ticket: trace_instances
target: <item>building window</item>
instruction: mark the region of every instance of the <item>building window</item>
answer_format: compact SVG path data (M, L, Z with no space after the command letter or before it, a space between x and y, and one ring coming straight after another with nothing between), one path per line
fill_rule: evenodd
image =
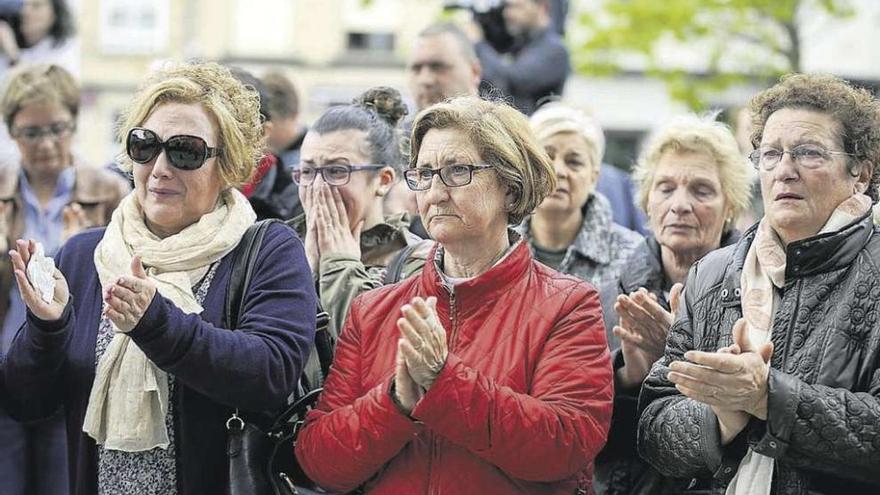
M386 52L394 52L394 33L376 33L354 32L348 32L347 44L348 50L355 51Z
M100 4L100 42L102 52L108 54L131 54L150 55L163 52L167 49L169 34L169 0L154 0L147 2L131 2L127 0L102 0Z

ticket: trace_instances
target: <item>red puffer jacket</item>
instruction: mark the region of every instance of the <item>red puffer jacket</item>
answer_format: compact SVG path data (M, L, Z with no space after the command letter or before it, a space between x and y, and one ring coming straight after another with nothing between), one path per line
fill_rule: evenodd
M309 414L295 451L306 473L327 490L348 491L363 485L370 494L573 494L605 442L612 410L612 375L597 291L582 281L551 270L533 260L526 244L521 242L505 260L482 275L448 290L442 283L434 262L426 264L421 276L363 294L355 300L338 344L334 363L317 408ZM400 307L416 296L437 296L439 319L446 330L449 349L447 362L433 385L411 413L416 422L397 410L388 392L394 375Z

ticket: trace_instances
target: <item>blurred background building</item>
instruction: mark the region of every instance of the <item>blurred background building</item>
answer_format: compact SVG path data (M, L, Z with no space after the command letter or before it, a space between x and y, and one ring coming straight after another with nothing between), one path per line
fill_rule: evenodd
M121 149L114 139L113 122L145 73L160 60L198 58L215 60L243 67L258 76L270 68L281 68L298 86L306 123L331 104L346 102L367 87L384 84L406 91L405 59L417 31L444 15L467 16L466 10L444 14L444 0L79 0L75 2L82 53L83 104L79 150L92 163L105 163ZM643 136L655 125L687 107L670 97L668 86L645 75L645 68L636 60L612 77L573 76L566 85L565 100L592 110L607 131L609 144L606 160L627 169ZM848 0L855 13L843 20L820 15L803 14L803 69L830 72L876 86L880 75L880 0ZM699 78L707 63L698 44L671 44L664 52L664 59ZM571 0L566 37L571 47L579 44L581 15L599 10L605 0ZM758 87L742 84L713 96L708 106L727 108L743 104Z

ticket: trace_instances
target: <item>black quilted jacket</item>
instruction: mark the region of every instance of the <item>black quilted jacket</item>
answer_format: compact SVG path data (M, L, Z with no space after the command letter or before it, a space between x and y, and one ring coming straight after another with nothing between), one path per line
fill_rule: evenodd
M640 458L636 451L636 434L638 421L637 402L640 387L627 388L615 380L614 409L607 444L595 460L594 487L596 495L654 495L673 490L682 481L667 479ZM613 307L614 302L619 294L629 294L642 287L656 295L660 304L668 310L669 304L665 295L672 286L664 274L661 258L661 247L653 236L648 236L630 257L623 272L613 286L600 291L607 337L612 353L612 364L615 372L624 366L619 340L611 331L620 321ZM733 244L740 239L740 232L732 229L721 238L721 247Z
M775 346L769 378L768 421L753 420L731 444L721 448L716 418L709 407L683 397L666 378L670 361L683 359L683 352L692 349L711 351L731 343L731 328L742 313L740 303L740 276L744 258L756 232L753 226L736 245L709 254L692 268L686 285L684 303L667 341L666 356L656 363L644 384L639 399L638 448L640 455L666 476L690 479L683 489L722 495L748 447L776 459L772 494L880 494L880 265L880 229L874 228L868 215L839 231L791 243L787 248L786 282L774 320L772 339Z

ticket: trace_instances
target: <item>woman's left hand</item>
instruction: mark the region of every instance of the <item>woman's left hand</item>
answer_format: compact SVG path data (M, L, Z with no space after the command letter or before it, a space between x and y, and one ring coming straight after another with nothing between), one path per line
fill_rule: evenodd
M436 310L436 297L430 297L426 300L420 297L414 297L410 304L402 306L401 311L404 317L399 319L397 323L403 337L400 347L406 361L406 365L413 380L426 391L430 389L445 364L448 354L446 331L439 322Z
M340 193L336 187L314 184L310 187L317 188L313 193L313 207L316 218L316 227L318 234L318 246L322 256L331 253L348 255L361 259L360 240L361 230L364 222L360 221L352 231L350 227L349 218Z
M733 326L733 344L728 351L716 352L689 351L683 356L691 362L678 361L671 363L668 378L683 395L716 408L732 411L743 411L762 420L767 419L768 379L773 346L771 341L757 347L750 343L747 326L743 320Z
M135 328L146 311L156 293L156 285L146 274L139 256L135 255L131 263L132 276L122 276L114 283L105 288L103 296L105 304L103 313L109 318L119 331L126 333Z

